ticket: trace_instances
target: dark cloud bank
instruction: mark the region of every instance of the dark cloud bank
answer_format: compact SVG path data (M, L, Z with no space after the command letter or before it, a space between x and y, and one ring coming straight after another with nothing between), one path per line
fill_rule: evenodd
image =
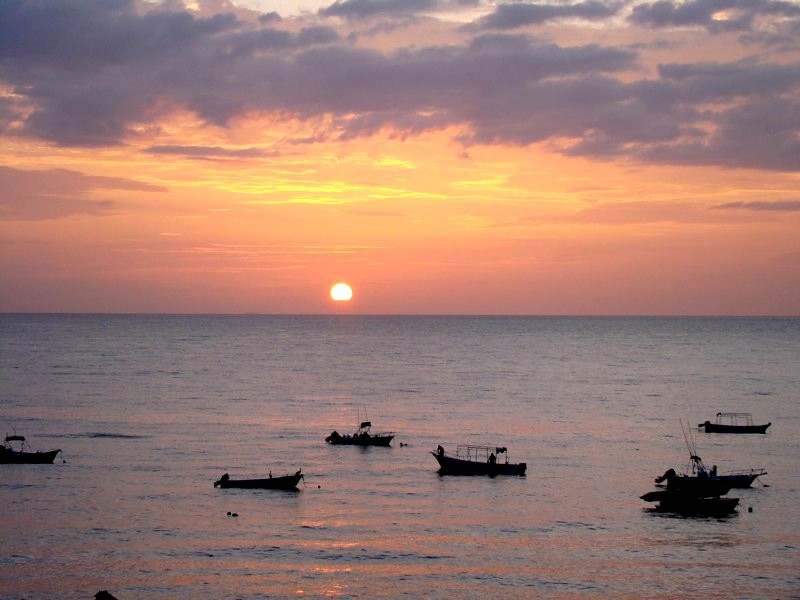
M261 113L312 119L324 114L333 123L328 136L342 139L369 135L388 125L404 135L455 125L464 127L463 144L527 144L558 139L566 153L596 158L625 157L641 161L792 171L800 168L800 64L797 60L800 14L797 3L777 0L714 0L639 2L501 3L494 12L461 29L470 39L461 45L436 45L427 41L388 54L361 47L335 29L337 25L424 16L472 2L424 0L349 0L333 3L301 30L280 29L282 21L276 14L248 21L230 12L201 17L172 2L160 7L128 0L6 0L0 3L0 86L12 94L0 95L0 132L64 146L113 146L131 141L140 127L154 127L176 108L191 110L211 125L225 126L238 117ZM627 20L630 27L663 31L672 27L698 28L710 35L741 34L741 44L761 43L747 60L660 65L657 78L642 78L640 49L594 44L563 46L542 40L526 27L554 21L599 23L606 19ZM189 155L197 153L193 147L161 146L150 151ZM779 39L784 52L780 61L764 59L766 47L774 50ZM715 17L723 8L729 17L725 22ZM229 154L218 147L212 154Z

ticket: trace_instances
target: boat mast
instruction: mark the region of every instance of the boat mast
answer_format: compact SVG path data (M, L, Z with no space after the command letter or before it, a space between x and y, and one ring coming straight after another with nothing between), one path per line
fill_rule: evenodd
M697 455L696 442L692 435L688 420L685 426L683 421L681 418L680 423L684 439L688 450L690 454L690 459L691 469L693 473L697 473L698 470L704 469L701 458Z

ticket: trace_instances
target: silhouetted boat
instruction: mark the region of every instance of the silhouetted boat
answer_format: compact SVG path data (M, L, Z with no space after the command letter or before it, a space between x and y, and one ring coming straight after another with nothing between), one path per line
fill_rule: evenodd
M764 468L753 468L745 470L726 471L721 474L717 472L717 466L713 465L710 469L706 468L702 460L697 454L696 444L690 428L681 421L681 426L690 457L690 473L678 473L670 467L663 475L655 478L655 484L661 484L666 481L666 488L670 490L678 490L682 489L702 491L713 491L723 486L727 488L749 488L758 477L768 474Z
M4 445L0 447L0 464L49 464L53 463L56 456L61 451L60 449L47 451L30 451L26 444L26 440L24 436L14 434L6 436ZM14 444L18 444L17 448Z
M442 446L438 446L436 451L430 452L436 459L440 466L439 474L458 475L487 475L491 476L500 475L524 475L527 467L526 463L509 463L506 447L496 447L469 445L458 445L455 455L446 453ZM497 462L498 454L505 454L505 462Z
M698 425L699 428L704 428L706 433L728 433L751 434L759 433L764 434L771 423L760 425L754 425L751 413L735 412L718 412L716 415L716 420L713 424L708 420Z
M659 490L646 493L640 497L645 501L657 503L654 508L659 512L677 513L686 516L702 516L719 517L726 516L734 512L739 502L739 498L729 498L718 495L709 495L688 490Z
M297 488L300 480L305 478L299 469L294 475L289 475L278 477L272 477L270 472L270 477L259 479L232 480L226 472L218 481L214 482L214 487L229 488L268 489L293 490Z
M668 469L663 475L656 478L655 482L659 484L666 481L666 489L707 489L712 490L718 484L727 488L749 488L758 477L767 474L766 469L756 469L733 471L729 471L717 474L713 467L710 471L705 471L704 467L698 467L698 472L691 474L677 474L674 469Z
M371 421L363 421L353 435L342 435L335 431L325 438L326 442L335 445L379 446L388 447L394 437L394 432L371 433Z

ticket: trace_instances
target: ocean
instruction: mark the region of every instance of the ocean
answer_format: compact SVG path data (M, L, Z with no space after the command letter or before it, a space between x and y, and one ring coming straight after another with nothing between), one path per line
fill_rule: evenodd
M0 314L0 423L6 434L19 433L36 449L63 449L54 465L0 465L0 596L4 599L87 599L103 588L121 599L343 598L800 598L800 318L288 316L42 315ZM685 471L689 457L681 426L688 423L700 457L723 470L757 467L769 471L752 488L729 493L741 499L737 513L727 518L692 518L653 513L639 496L654 489L653 478L670 467ZM440 477L431 451L439 445L452 452L460 443L507 447L511 461L528 463L526 477ZM306 475L297 492L219 489L212 485L224 472L239 479L293 473L299 468ZM773 423L766 435L705 434L696 426L721 411L749 411L757 423ZM323 439L334 430L351 434L362 419L397 434L391 448L330 447Z

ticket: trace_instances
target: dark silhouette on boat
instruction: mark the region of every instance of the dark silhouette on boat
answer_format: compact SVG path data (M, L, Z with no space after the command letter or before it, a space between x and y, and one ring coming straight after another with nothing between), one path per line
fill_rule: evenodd
M699 428L704 429L706 433L725 433L748 434L765 434L771 423L759 425L753 424L751 413L735 412L718 412L716 415L716 420L713 424L708 420L698 425Z
M348 445L389 447L394 436L394 432L371 433L371 421L363 421L353 435L342 435L335 431L325 438L325 441L333 445Z
M300 480L305 478L299 469L295 474L278 477L272 477L271 472L268 478L235 480L231 479L226 472L218 481L214 482L214 487L227 488L266 489L291 490L296 490Z
M52 464L57 454L61 452L60 449L45 451L31 451L28 447L24 436L13 434L15 435L7 435L3 446L0 446L0 464Z
M503 447L496 447L469 445L458 445L455 454L448 454L441 445L431 453L440 465L439 473L443 475L513 475L524 476L527 467L526 463L509 463L507 448ZM498 462L496 457L500 454L505 454L505 462Z

